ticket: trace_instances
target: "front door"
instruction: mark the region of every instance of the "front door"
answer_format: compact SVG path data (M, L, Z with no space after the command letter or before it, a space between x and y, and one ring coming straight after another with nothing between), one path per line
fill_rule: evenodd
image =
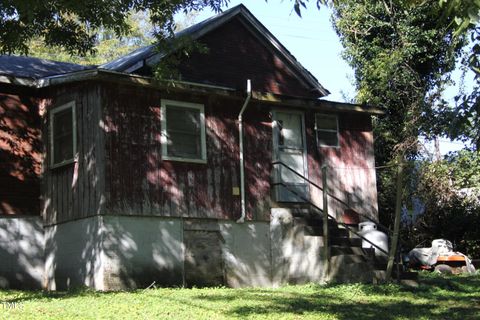
M305 136L304 113L299 111L275 111L273 114L273 133L274 155L274 161L283 163L274 166L274 182L279 183L275 187L276 200L280 202L304 202L308 197L308 185L303 177L308 178ZM293 170L299 174L294 173Z

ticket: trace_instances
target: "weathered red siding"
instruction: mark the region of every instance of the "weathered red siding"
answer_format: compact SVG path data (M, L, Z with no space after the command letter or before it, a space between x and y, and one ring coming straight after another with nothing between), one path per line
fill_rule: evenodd
M236 120L243 101L238 100L214 98L206 96L178 94L150 89L117 85L108 85L102 90L103 112L106 140L106 168L107 212L114 214L153 215L231 219L239 218L240 213L240 196L233 195L232 188L239 186L238 126ZM207 135L207 164L201 164L162 160L160 138L160 106L162 98L205 104ZM261 111L252 104L245 115L247 159L246 168L249 190L249 216L258 219L268 219L269 211L269 175L271 135L269 129L268 110Z
M316 97L292 72L280 55L274 53L263 44L237 18L229 22L199 39L199 41L209 50L205 53L196 52L180 61L179 70L183 80L220 85L245 90L245 79L251 79L254 90L292 96L307 97Z
M339 140L340 144L339 148L325 147L317 147L314 129L314 112L308 112L306 118L309 167L309 174L311 179L321 186L321 166L327 165L328 182L330 214L340 218L347 206L351 207L360 213L373 217L377 217L377 201L375 165L373 146L373 137L371 121L371 116L367 114L351 113L339 113ZM312 199L321 206L322 200L321 191L312 187Z
M85 82L58 87L54 87L44 93L49 97L48 101L47 110L60 106L71 101L75 101L77 132L77 162L56 168L51 168L49 162L49 145L50 141L49 130L49 120L48 113L45 114L44 125L44 140L47 152L44 165L44 185L42 189L44 206L43 210L45 222L51 224L102 214L105 202L105 181L104 172L105 162L104 155L105 151L102 132L100 130L100 99L98 83L93 82Z
M40 180L42 161L43 144L41 138L41 124L38 106L40 99L36 98L34 93L28 90L15 89L1 86L0 91L0 214L7 215L17 214L40 215Z
M232 188L239 186L238 125L236 119L243 101L202 95L185 94L119 85L106 85L102 91L103 120L106 138L106 172L107 214L151 215L201 218L236 219L240 216L240 196L232 194ZM369 115L339 113L340 148L318 148L313 128L315 111L308 109L305 113L307 134L309 178L321 185L321 166L326 163L329 167L329 184L331 213L340 216L347 205L372 216L376 216L376 196L372 133ZM271 191L272 132L270 106L256 102L251 102L244 116L245 136L245 154L247 213L247 219L268 220L272 204ZM205 104L207 135L207 164L201 164L162 160L160 137L160 108L161 98ZM311 188L311 196L314 201L321 204L321 191Z

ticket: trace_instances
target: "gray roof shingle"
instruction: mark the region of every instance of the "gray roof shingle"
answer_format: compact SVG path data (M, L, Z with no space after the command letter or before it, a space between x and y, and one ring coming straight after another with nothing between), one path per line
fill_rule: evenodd
M70 63L60 62L24 56L16 56L0 55L0 75L11 76L23 78L37 79L50 76L91 69L96 68L95 66L86 66Z

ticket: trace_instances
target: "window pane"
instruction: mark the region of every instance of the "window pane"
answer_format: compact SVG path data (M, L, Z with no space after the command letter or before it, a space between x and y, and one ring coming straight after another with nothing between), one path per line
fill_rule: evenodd
M168 155L173 156L189 158L201 158L201 144L200 135L194 135L182 133L169 132L169 143L167 147L167 151Z
M73 158L73 144L72 137L71 135L69 136L65 136L57 138L54 138L54 163L60 163L64 161L69 160Z
M56 113L53 116L53 148L54 152L53 157L53 161L55 164L60 163L67 160L73 159L74 155L73 146L73 135L72 108L69 108Z
M317 140L319 145L328 146L338 146L338 137L337 132L333 132L327 131L318 130L317 133Z
M73 109L69 108L68 109L58 112L54 114L54 136L56 137L60 135L71 135L73 127L72 120L72 110Z
M317 114L316 117L316 121L317 129L320 130L322 129L327 130L333 130L337 131L337 123L336 116L327 115L321 114Z
M296 148L303 149L302 124L302 119L301 115L297 114L292 114L282 113L278 112L277 115L278 130L279 134L278 141L279 146L282 146L292 148Z
M200 113L198 109L186 108L181 108L168 106L166 113L167 122L168 130L177 131L188 132L194 134L200 134Z
M167 153L170 156L189 158L198 159L202 159L201 134L201 115L199 109L184 107L168 106L166 110L166 129L168 138Z

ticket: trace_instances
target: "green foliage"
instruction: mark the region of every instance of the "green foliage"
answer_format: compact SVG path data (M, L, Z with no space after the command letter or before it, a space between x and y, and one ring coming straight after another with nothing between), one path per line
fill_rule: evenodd
M375 123L375 129L378 160L382 163L392 158L394 149L399 149L408 155L415 154L417 138L421 132L423 120L429 120L422 117L432 106L431 95L442 89L455 65L455 58L461 46L454 46L453 29L449 24L453 21L447 21L440 27L437 22L444 13L436 0L425 1L414 7L403 1L348 1L338 1L334 8L334 25L345 49L344 56L354 70L357 90L357 102L376 105L385 107L387 114Z
M208 49L205 45L186 36L177 38L175 42L163 42L159 44L158 49L166 53L159 64L155 67L154 76L157 79L162 79L175 80L180 79L180 75L178 69L179 64L187 58L194 53L207 53Z
M447 135L453 139L460 139L473 142L473 145L476 150L480 150L480 29L477 24L480 20L480 2L476 0L443 0L441 3L444 13L443 19L439 20L439 23L444 23L447 17L454 17L455 35L459 37L469 35L470 37L470 44L466 50L468 52L462 62L465 67L470 69L475 75L474 85L470 92L460 92L456 98L457 102L454 107L446 106L433 115L439 117L443 117L446 121L443 130Z
M50 292L0 291L0 302L17 302L17 308L0 308L0 317L8 319L204 319L335 319L429 319L477 319L480 311L478 307L480 279L476 276L462 277L442 277L431 274L421 276L421 285L417 288L409 288L396 284L377 285L367 284L341 284L322 286L312 284L300 286L288 286L276 289L258 288L233 289L227 288L211 288L197 289L165 288L142 290L131 292L96 292L88 290L78 290L70 292Z
M97 34L102 30L110 30L118 37L128 34L130 27L128 21L130 12L136 12L149 11L150 21L155 27L155 36L160 39L172 36L175 29L175 24L173 18L176 13L196 11L209 7L217 12L228 3L228 0L158 0L151 1L143 0L102 0L69 1L55 0L47 1L25 0L12 0L1 3L0 7L0 53L15 53L28 54L30 41L40 38L46 46L64 48L69 54L83 56L94 51L97 40Z
M418 138L420 134L430 134L439 124L437 120L442 119L431 117L440 100L441 92L450 80L449 76L455 65L455 61L463 43L462 38L454 38L453 18L444 20L444 11L437 0L426 0L413 5L407 1L365 1L346 0L334 2L333 23L345 49L344 57L354 69L357 92L356 102L384 107L385 115L374 119L375 151L377 165L389 164L398 152L411 160L417 156ZM395 199L395 170L379 170L377 174L380 220L387 225L391 224ZM443 24L437 23L442 19Z
M130 13L127 19L128 31L123 37L117 37L113 30L101 30L97 33L95 47L93 48L94 54L88 54L85 56L73 55L63 48L49 47L44 45L44 39L38 38L31 40L29 46L29 56L58 61L68 62L86 65L99 65L111 61L140 47L151 44L154 40L152 32L154 28L149 21L148 14L144 12L139 12L135 13Z
M424 213L410 225L407 225L405 239L413 246L423 242L428 244L432 239L443 238L453 241L459 250L474 257L480 257L480 233L477 228L480 223L480 152L464 150L459 152L450 154L445 160L434 162L423 162L418 169L418 185L414 196L420 199L424 205Z

